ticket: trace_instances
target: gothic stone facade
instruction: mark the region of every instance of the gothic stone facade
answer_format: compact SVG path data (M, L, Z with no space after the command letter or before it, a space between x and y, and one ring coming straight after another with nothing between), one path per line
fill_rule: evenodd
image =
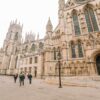
M34 39L34 35L30 34L26 35L26 38L24 43L22 40L22 26L18 24L15 23L17 22L11 23L11 24L6 37L3 47L0 51L0 68L1 73L11 74L17 72L24 71L25 73L30 72L32 72L34 76L58 76L58 54L60 50L61 56L60 62L61 68L61 72L62 76L81 76L88 75L86 76L93 75L100 75L100 0L68 0L65 4L65 0L59 0L59 4L58 17L59 21L57 26L54 30L50 18L49 19L46 28L46 33L44 39L40 40L38 35L37 39Z
M20 73L21 71L25 72L25 74L29 73L29 72L33 74L35 77L40 76L41 76L42 69L41 69L43 65L42 66L43 60L42 62L43 53L42 53L43 51L44 41L43 39L39 39L39 34L36 39L35 36L35 35L31 33L33 32L31 32L27 34L26 35L25 40L23 43L22 36L22 30L23 26L17 23L17 19L16 21L11 22L7 33L6 38L3 45L3 48L1 48L0 53L0 73L2 74L13 75L15 73Z
M59 9L58 14L59 18L59 22L56 28L52 31L52 24L46 25L49 26L49 30L47 26L47 32L45 38L45 46L46 50L45 51L45 75L52 75L57 76L58 74L58 63L57 56L60 48L61 56L61 70L62 76L72 76L94 75L100 75L100 0L68 0L66 4L65 1L66 0L59 0ZM50 20L49 23L51 23Z

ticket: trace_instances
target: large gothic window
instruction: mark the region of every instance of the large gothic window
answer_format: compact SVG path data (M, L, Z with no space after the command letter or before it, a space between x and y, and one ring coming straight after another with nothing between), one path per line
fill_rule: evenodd
M41 41L39 44L39 48L42 49L43 49L43 43Z
M73 21L75 33L75 35L80 35L81 33L79 24L77 12L74 10L72 14Z
M35 51L36 47L35 44L32 44L31 50L34 51Z
M96 19L93 9L90 7L86 7L85 11L83 12L85 12L85 16L88 29L88 33L89 32L99 31L99 30Z
M26 53L28 50L28 46L26 46L25 49Z
M78 51L79 57L83 57L83 54L82 45L80 41L78 41Z
M34 60L35 63L38 63L38 57L35 57Z
M72 41L71 46L72 58L76 58L75 46L75 45Z

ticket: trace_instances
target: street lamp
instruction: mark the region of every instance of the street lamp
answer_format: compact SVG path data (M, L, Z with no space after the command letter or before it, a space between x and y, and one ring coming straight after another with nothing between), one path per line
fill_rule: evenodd
M60 48L58 48L58 56L57 54L58 60L58 65L59 69L58 67L59 71L59 88L62 88L61 77L61 65L60 61L61 59L61 55Z

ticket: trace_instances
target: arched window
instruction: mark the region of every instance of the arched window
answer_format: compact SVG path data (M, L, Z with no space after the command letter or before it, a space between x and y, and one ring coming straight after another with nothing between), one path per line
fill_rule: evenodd
M85 16L88 29L88 33L89 32L99 31L99 30L96 19L93 9L90 7L86 7L84 13L85 11Z
M28 50L28 46L26 46L25 49L26 53Z
M30 58L30 64L32 64L32 58Z
M78 41L78 51L79 57L83 57L83 54L82 45L80 41Z
M72 14L73 21L75 33L75 35L80 35L81 33L79 24L77 12L74 10Z
M72 58L76 58L75 46L75 45L72 41L71 46Z
M38 57L35 57L34 59L34 63L38 63Z
M43 49L43 43L41 41L39 44L39 48L42 49Z
M56 48L54 48L54 60L56 60Z
M35 51L36 47L35 44L32 44L31 50L34 51Z

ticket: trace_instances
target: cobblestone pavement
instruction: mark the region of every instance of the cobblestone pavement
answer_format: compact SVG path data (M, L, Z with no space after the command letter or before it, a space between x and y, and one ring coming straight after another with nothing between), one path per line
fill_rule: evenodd
M32 85L30 85L29 86L28 81L29 80L25 79L25 86L20 87L19 84L18 79L16 85L13 81L13 77L10 77L0 76L0 100L100 100L100 88L83 87L75 87L67 86L63 86L63 88L59 89L57 85L53 85L47 84L43 81L45 80L33 79Z

